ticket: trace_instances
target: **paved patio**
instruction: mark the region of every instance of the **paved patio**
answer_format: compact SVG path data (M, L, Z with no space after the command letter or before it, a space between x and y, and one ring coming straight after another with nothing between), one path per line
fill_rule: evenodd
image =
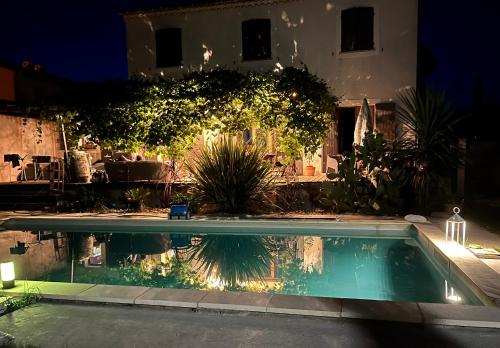
M0 330L15 337L15 341L19 346L56 347L238 347L431 347L494 347L500 339L500 331L494 329L427 326L358 320L337 319L300 318L281 315L269 315L245 313L222 313L206 311L193 311L177 309L157 309L109 305L83 305L40 303L4 316L0 318Z

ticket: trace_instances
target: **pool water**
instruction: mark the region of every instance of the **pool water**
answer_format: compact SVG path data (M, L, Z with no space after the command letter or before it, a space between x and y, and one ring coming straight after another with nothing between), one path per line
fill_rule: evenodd
M449 292L453 291L455 302L470 304L481 304L464 285L451 282L443 274L414 238L406 237L359 237L308 233L307 235L275 235L260 230L258 234L168 233L67 232L39 231L5 231L0 234L0 256L9 255L14 260L18 279L43 280L47 281L123 285L136 285L152 287L181 288L280 293L299 295L398 301L449 303ZM20 241L25 243L25 253L18 249L13 254L11 249Z

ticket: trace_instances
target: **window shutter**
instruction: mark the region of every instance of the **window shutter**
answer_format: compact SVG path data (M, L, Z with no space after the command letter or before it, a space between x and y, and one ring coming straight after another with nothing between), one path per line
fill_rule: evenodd
M181 28L164 28L156 31L155 35L156 47L156 63L157 67L176 67L181 65L182 59L182 37Z
M395 110L395 103L381 103L376 105L375 127L378 132L383 134L385 139L388 141L394 141L396 138L396 127L397 129Z
M271 33L270 35L271 25L269 19L253 19L242 22L242 48L243 50L242 55L244 60L254 60L267 59L271 58Z
M373 7L356 7L344 10L341 12L341 51L346 52L362 50L370 50L374 48L374 11Z

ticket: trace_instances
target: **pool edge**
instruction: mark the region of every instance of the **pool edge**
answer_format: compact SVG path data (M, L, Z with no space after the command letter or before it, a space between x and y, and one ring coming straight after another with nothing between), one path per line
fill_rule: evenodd
M439 262L445 262L446 264L442 266L446 269L450 279L457 279L465 283L468 288L473 291L478 298L487 305L500 307L500 275L480 260L471 252L464 247L454 242L450 243L446 242L444 233L438 227L431 223L413 224L417 231L419 239L430 255Z
M268 294L241 292L234 292L149 288L128 286L110 285L105 286L105 291L99 291L100 285L26 281L27 287L39 289L43 300L53 302L94 303L141 306L160 308L186 308L194 310L207 310L225 312L253 312L271 315L285 315L310 317L373 320L430 325L437 325L500 329L500 311L497 307L427 303L331 298L275 294ZM17 281L16 288L8 290L0 290L0 294L12 296L21 295L26 291L25 281ZM155 292L153 299L148 298L151 291Z

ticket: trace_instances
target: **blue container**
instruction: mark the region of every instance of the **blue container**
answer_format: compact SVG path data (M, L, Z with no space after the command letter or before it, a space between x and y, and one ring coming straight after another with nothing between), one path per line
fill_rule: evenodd
M171 208L169 215L169 219L175 219L173 218L179 219L183 218L187 220L188 219L190 219L190 215L189 206L188 204L173 204L169 207Z

